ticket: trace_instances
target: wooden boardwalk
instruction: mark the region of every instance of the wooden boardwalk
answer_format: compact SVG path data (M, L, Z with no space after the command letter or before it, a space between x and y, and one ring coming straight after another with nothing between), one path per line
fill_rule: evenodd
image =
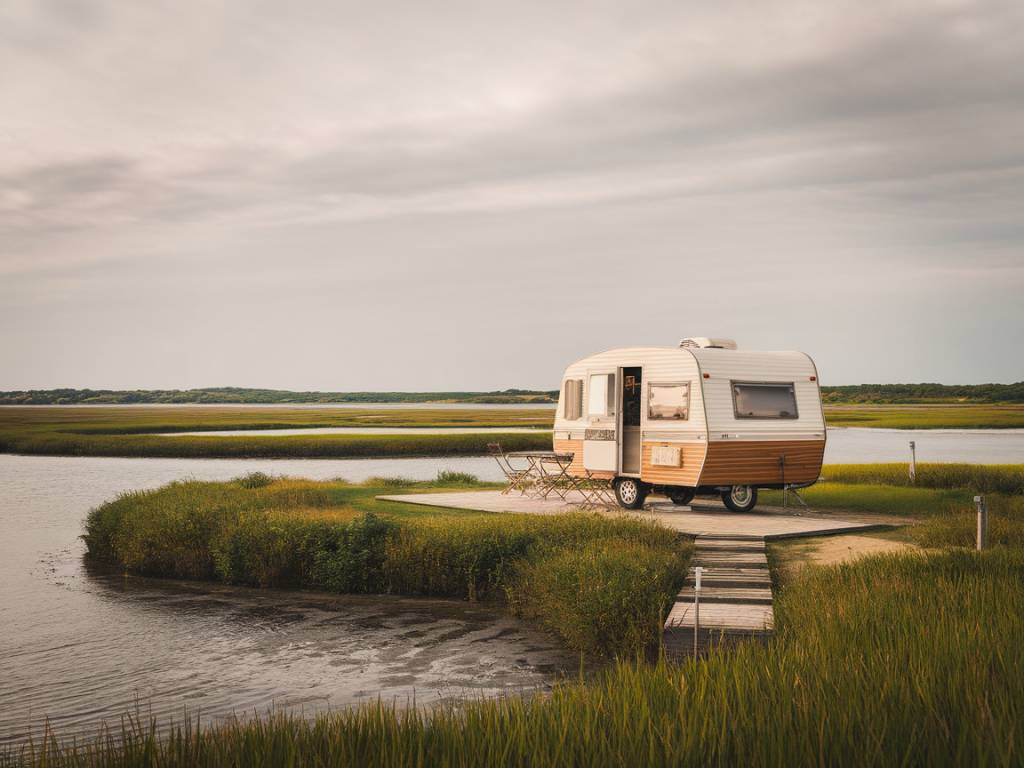
M770 635L774 624L771 583L764 538L726 535L700 535L695 540L697 548L691 565L703 567L702 586L699 602L699 624L696 639L698 653L719 644L750 638L763 639ZM692 570L666 620L663 631L666 651L674 655L694 653L696 611L694 603L694 574Z

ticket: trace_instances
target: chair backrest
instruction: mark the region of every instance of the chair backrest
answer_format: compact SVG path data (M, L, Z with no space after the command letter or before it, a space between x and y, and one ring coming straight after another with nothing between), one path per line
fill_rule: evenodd
M489 453L493 457L508 480L513 482L516 471L512 466L499 443L489 443L487 447Z

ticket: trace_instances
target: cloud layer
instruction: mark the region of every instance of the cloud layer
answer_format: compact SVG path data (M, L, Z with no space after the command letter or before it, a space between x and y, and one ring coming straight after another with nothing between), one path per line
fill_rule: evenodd
M31 1L0 8L0 329L1 387L246 385L338 389L439 389L553 385L566 362L598 348L631 343L671 344L682 335L734 335L746 347L805 349L815 355L826 382L1024 379L1019 356L1011 354L1024 322L1019 296L1024 280L1024 11L1017 2L839 3L490 4L312 3L123 4Z

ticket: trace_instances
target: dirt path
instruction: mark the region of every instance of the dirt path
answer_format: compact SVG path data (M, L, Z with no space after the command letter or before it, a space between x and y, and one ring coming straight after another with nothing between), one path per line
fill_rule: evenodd
M769 545L775 564L784 580L795 575L807 564L828 565L850 562L872 555L916 551L921 549L914 544L896 539L870 535L850 534L774 542Z

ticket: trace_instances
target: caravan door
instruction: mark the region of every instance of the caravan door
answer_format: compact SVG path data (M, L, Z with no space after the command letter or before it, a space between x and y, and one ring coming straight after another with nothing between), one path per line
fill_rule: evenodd
M620 404L621 420L620 418L621 451L620 474L640 477L642 461L642 408L643 375L642 367L621 367L620 374L622 383Z
M617 473L619 453L617 435L617 412L619 388L617 370L590 371L587 381L587 426L585 432L583 450L583 464L585 469L597 472L608 472Z

